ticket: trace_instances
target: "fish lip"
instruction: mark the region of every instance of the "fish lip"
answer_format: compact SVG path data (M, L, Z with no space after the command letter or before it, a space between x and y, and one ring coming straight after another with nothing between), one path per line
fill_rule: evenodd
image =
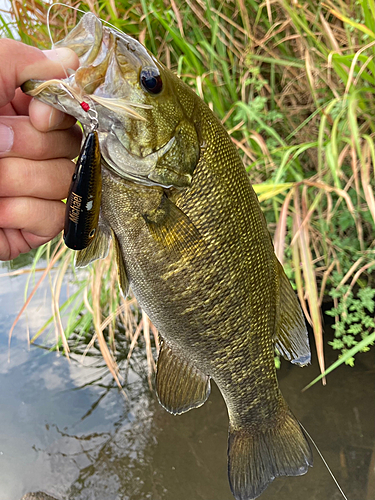
M21 87L22 92L23 92L26 94L28 94L28 92L35 90L36 87L42 83L42 81L38 80L28 80L22 84Z
M81 107L83 102L87 102L98 120L98 132L101 139L102 158L105 166L124 179L146 185L157 185L166 188L171 187L159 183L148 178L154 169L153 160L159 156L170 147L174 139L145 156L137 156L126 149L116 130L124 127L122 115L115 112L111 113L105 105L95 101L95 97L111 97L121 100L126 101L128 93L127 88L121 87L122 94L115 93L106 95L106 90L110 91L112 87L96 89L91 93L86 94L81 79L78 75L78 71L82 68L89 70L106 58L106 53L112 52L114 45L109 39L115 39L116 46L124 46L122 53L135 72L145 66L154 66L159 69L159 64L152 54L150 54L144 46L127 34L106 26L92 13L86 13L80 21L81 26L72 37L68 35L55 45L61 47L68 47L76 51L80 61L80 65L75 72L65 79L61 79L60 85L55 81L44 88L35 98L72 116L80 122L86 132L93 127L93 114L86 111ZM21 86L23 92L29 94L36 90L38 86L46 82L38 80L29 80ZM111 139L110 135L118 141L118 148L107 149L106 144ZM119 156L115 159L113 149L123 152L123 159ZM90 40L94 40L92 49L86 42L85 33ZM91 82L91 72L87 81ZM123 167L124 163L128 164L129 168ZM139 167L139 171L134 167L137 163ZM119 57L115 51L115 58Z
M126 56L134 70L138 73L143 66L158 66L156 59L147 50L144 46L130 36L112 27L104 26L101 20L91 12L86 12L78 23L63 39L56 43L54 47L67 47L76 52L79 59L79 67L69 76L61 81L61 87L51 85L38 94L37 98L50 105L68 114L72 115L84 125L90 125L90 118L81 108L81 102L94 102L94 109L101 106L101 102L96 102L95 98L109 97L126 101L129 93L121 85L121 95L107 93L114 90L110 88L96 89L92 92L87 93L79 75L80 70L94 71L97 66L106 58L108 54L117 59L117 53L113 48L123 43ZM30 80L21 85L23 92L29 93L44 81ZM79 99L69 99L69 93L66 88L77 94ZM87 84L95 80L95 73L89 75L93 77ZM113 121L121 121L121 117L117 120L114 115Z
M110 135L99 126L98 132L101 138L102 161L106 167L123 179L147 186L158 186L168 189L173 186L160 183L149 178L152 174L154 165L157 159L172 147L176 140L174 136L165 144L161 146L156 150L144 156L137 156L130 152L122 143L115 126L111 127ZM81 107L77 99L70 95L63 85L67 81L63 79L61 87L56 83L46 87L38 96L41 101L73 116L81 122L85 129L92 128L92 117L85 111ZM45 82L36 80L30 80L21 85L24 92L32 92ZM120 151L123 161L114 157L108 145L113 140L117 140L117 147L112 150L116 152ZM125 158L129 169L121 168ZM95 107L104 107L95 102ZM61 102L60 98L66 99L66 102ZM141 170L146 167L142 173Z
M103 39L103 25L101 21L97 16L90 12L87 12L65 37L54 44L54 48L68 47L76 53L80 61L80 66L96 59L97 56L100 51L101 43Z
M45 80L40 80L30 79L25 82L21 85L21 89L24 93L28 94L31 92L35 91L38 87L46 82ZM51 92L51 95L56 96L62 93L63 89L61 89L55 84L50 83L49 87L55 86L56 90L53 92ZM45 93L46 88L42 91Z
M42 102L50 106L74 117L75 119L80 121L84 127L91 127L92 119L88 114L81 106L79 101L70 95L64 87L71 78L70 76L68 79L61 79L61 86L56 83L52 83L37 95L36 98ZM43 80L28 80L21 85L21 90L28 95L37 89L40 85L46 82Z

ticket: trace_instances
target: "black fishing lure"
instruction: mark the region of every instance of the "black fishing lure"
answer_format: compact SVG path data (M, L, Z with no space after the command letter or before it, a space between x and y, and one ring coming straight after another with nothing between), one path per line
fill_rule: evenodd
M64 232L64 241L67 246L74 250L81 250L89 246L95 236L98 226L99 215L101 200L101 190L102 186L101 177L101 159L98 134L96 131L92 131L87 136L81 150L73 177L66 205Z

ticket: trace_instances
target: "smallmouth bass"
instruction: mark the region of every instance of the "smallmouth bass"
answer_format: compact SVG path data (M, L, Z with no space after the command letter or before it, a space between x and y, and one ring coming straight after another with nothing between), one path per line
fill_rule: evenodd
M210 394L210 378L215 381L225 401L229 414L228 471L231 489L236 500L248 500L258 497L272 480L283 475L295 476L304 474L312 464L312 454L303 432L279 391L274 362L274 346L287 360L303 366L311 360L305 323L297 298L274 252L272 242L256 195L234 145L220 122L197 95L134 39L102 24L93 14L88 13L59 45L75 50L80 59L80 68L60 84L44 85L37 98L76 117L86 129L90 127L90 119L80 105L80 100L90 103L98 114L98 133L102 156L102 196L98 229L91 245L77 253L76 265L83 266L105 255L112 237L117 262L121 289L125 295L130 285L139 303L159 331L163 341L157 365L156 390L160 404L174 415L202 405ZM23 85L24 91L35 94L41 82L29 81Z

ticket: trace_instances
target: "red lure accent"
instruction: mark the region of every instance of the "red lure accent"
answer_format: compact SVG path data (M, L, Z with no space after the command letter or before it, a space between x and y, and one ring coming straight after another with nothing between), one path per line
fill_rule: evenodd
M89 104L83 101L83 102L80 103L80 105L84 111L88 112L90 108Z

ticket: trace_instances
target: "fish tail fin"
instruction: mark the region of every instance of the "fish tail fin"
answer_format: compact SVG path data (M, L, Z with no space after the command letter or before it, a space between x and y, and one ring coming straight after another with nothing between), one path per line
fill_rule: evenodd
M230 424L228 446L228 470L230 487L236 500L249 500L257 498L274 479L279 476L297 476L305 474L313 462L311 449L298 422L289 409L287 409L283 418L279 419L273 427L259 431L250 426L245 426L235 430Z

